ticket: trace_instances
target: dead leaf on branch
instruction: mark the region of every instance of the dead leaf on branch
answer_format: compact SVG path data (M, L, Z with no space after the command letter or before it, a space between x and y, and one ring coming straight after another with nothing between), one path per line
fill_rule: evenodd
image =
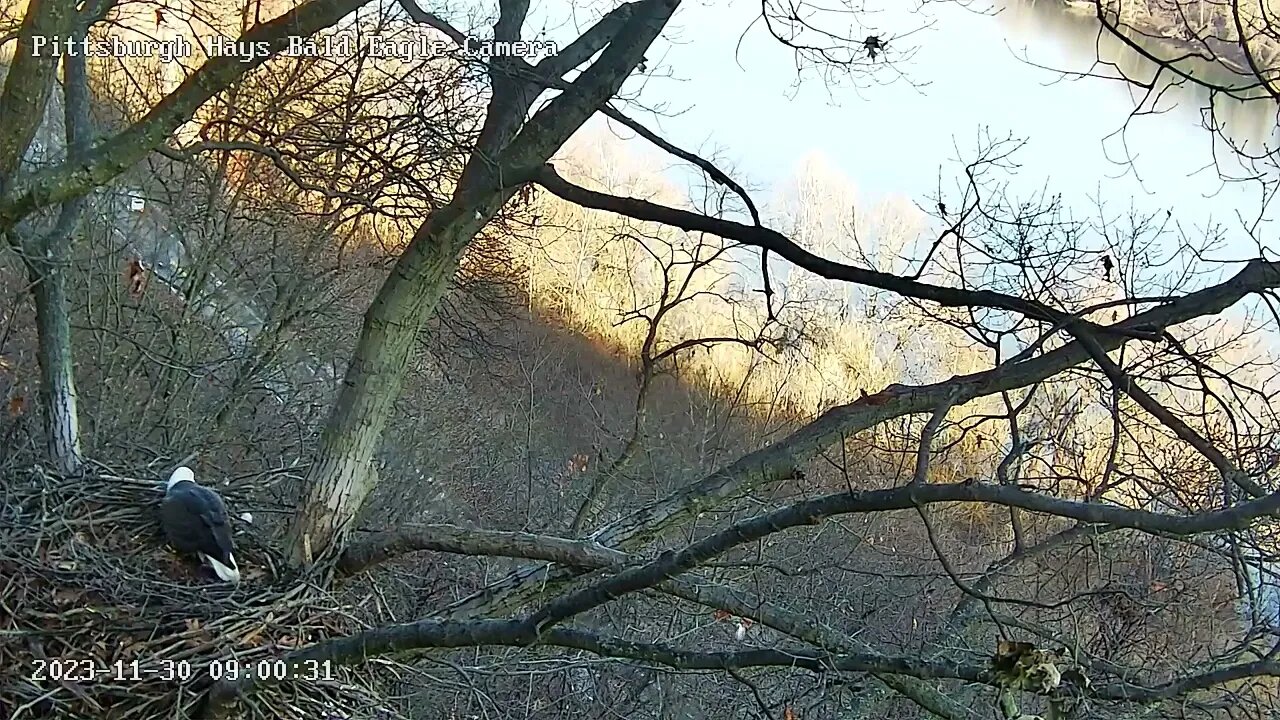
M997 642L996 659L997 662L1005 661L1016 662L1018 658L1027 653L1034 651L1035 647L1032 643L1010 641L1001 639Z
M129 295L135 301L140 299L145 289L147 277L145 269L137 257L131 257L128 262L125 274L125 280Z
M1058 689L1063 680L1063 672L1058 665L1064 665L1071 672L1069 657L1065 650L1039 650L1031 643L1002 640L998 640L996 652L990 661L1001 687L1047 693Z

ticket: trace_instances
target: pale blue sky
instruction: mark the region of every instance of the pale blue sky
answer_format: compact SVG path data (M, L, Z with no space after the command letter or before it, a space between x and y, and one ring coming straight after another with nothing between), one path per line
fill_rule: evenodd
M1018 187L1031 194L1047 184L1082 212L1090 211L1089 198L1100 192L1119 208L1131 197L1143 209L1172 208L1182 222L1201 227L1208 218L1230 223L1237 209L1257 214L1258 191L1234 186L1213 196L1222 186L1214 172L1202 171L1212 158L1206 133L1198 127L1198 111L1189 104L1170 113L1136 118L1122 138L1103 139L1120 129L1133 105L1130 89L1117 82L1093 79L1059 81L1056 74L1018 60L1024 52L1038 64L1067 69L1087 69L1093 40L1082 32L1072 37L1029 16L1027 11L999 18L970 13L947 2L929 6L934 25L900 42L920 47L914 58L900 67L925 87L916 88L903 81L858 90L847 84L829 87L810 73L796 89L796 68L790 51L768 35L759 21L756 2L686 2L649 58L658 71L672 76L630 81L626 90L638 90L646 106L665 105L679 116L659 118L636 109L629 111L681 146L706 152L717 150L737 169L736 179L759 188L785 179L808 152L821 153L866 194L904 194L923 203L937 185L940 167L944 189L953 187L960 168L955 159L970 157L980 131L1024 138L1028 144L1015 158L1020 164ZM919 20L880 14L872 28L884 37L919 26ZM540 16L568 17L560 0L534 10L531 30ZM1133 170L1107 160L1123 158L1127 146L1143 182L1136 181ZM571 37L572 26L549 31L553 38ZM577 11L576 22L587 23L597 10ZM883 0L884 8L901 5Z

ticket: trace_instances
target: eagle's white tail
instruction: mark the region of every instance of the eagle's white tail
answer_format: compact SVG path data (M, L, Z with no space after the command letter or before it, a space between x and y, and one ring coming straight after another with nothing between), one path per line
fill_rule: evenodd
M232 564L230 567L207 555L201 552L200 556L214 571L217 576L225 582L236 584L240 583L240 573L237 568L234 556L228 556Z

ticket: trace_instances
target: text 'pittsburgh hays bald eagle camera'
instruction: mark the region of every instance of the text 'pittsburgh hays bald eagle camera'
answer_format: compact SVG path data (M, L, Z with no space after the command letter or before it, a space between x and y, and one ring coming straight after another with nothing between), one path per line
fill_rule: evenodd
M228 515L222 499L217 493L196 483L193 471L186 467L178 467L168 480L165 495L160 507L160 522L169 542L180 553L198 555L202 562L211 567L220 579L229 583L239 583L240 573L233 554L233 545Z

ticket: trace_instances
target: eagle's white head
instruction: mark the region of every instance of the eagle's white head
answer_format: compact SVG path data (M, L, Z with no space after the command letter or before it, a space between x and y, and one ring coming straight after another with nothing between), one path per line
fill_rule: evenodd
M173 488L177 484L183 482L195 482L193 470L185 466L178 468L173 472L166 485L166 490Z

